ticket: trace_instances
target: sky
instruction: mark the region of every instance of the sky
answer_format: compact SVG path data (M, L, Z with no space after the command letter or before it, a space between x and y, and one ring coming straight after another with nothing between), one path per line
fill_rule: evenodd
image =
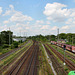
M57 30L59 27L59 33L75 33L75 0L0 0L0 32L5 30L9 30L10 29L13 33L14 35L21 36L19 35L24 36L32 36L41 34L44 35L53 35L51 34L57 35Z

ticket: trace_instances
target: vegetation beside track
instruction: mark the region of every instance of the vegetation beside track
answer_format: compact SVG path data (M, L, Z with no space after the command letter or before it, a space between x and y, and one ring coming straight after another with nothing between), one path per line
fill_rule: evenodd
M21 55L23 55L24 52L28 50L29 47L30 49L30 47L32 44L32 42L30 42L23 47L14 53L4 59L0 61L0 66L2 66L9 65L14 59L15 58L17 57L17 60L15 61L20 60L18 59L22 56ZM19 55L18 54L22 51L22 53L23 54ZM28 48L27 48L25 47L29 46Z
M63 62L64 61L61 61L57 55L46 45L46 46L50 51L56 58L58 62L59 64L60 62L61 68L62 66L67 73L70 71L67 66L66 64L64 67Z
M42 44L39 44L40 50L39 55L38 59L39 57L39 70L38 74L41 75L54 75L52 70L48 62L48 59L47 58L43 47Z
M14 46L12 43L11 46L9 46L5 48L4 49L1 45L0 48L0 55L1 55L10 51L16 48ZM18 43L18 47L19 47L25 44L27 41L26 42L20 43L16 42Z

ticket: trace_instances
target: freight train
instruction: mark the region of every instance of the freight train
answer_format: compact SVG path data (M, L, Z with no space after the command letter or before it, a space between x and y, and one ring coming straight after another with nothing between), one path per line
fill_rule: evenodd
M55 41L51 41L51 45L52 44L56 45L62 48L64 48L65 45L65 49L74 53L75 53L75 46L69 45L64 43L60 43Z

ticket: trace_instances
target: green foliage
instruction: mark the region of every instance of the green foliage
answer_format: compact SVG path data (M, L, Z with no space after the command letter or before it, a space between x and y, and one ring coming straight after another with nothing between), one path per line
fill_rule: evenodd
M12 43L12 36L13 32L9 31L2 31L0 34L0 45L7 44L9 44L9 35L10 37L10 43Z
M20 39L19 43L23 43L22 39L21 41Z
M12 43L10 47L12 50L14 47L14 45Z
M1 47L4 48L8 48L10 46L7 44L5 44Z
M31 36L28 38L26 39L32 39L33 40L46 42L47 40L48 39L44 36L40 34L41 35L32 36L31 38Z
M18 42L15 41L13 44L15 48L18 48Z
M73 44L70 42L66 42L66 44L71 45L69 44Z
M60 33L59 36L60 39L66 39L66 37L67 37L65 33Z

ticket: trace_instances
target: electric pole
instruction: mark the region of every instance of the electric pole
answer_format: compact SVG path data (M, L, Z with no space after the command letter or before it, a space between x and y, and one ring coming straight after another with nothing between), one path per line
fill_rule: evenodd
M59 27L58 29L58 42L59 40Z
M59 27L57 30L57 43L60 43L59 42ZM57 45L58 45L59 44L57 44Z
M20 44L21 42L21 29L20 31Z
M10 45L10 26L9 28L9 47Z
M73 44L73 34L72 36L72 46Z

